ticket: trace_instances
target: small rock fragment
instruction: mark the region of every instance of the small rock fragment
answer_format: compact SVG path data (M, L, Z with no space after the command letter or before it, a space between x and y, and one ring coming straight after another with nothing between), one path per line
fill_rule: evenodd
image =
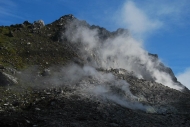
M42 109L38 108L35 108L35 110L40 111Z

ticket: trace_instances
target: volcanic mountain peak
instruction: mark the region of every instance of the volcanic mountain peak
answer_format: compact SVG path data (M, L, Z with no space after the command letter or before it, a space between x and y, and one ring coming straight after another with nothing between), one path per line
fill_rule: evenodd
M189 108L190 100L189 90L179 83L171 69L167 67L159 60L158 55L149 53L143 49L141 44L131 36L129 30L120 28L113 32L111 32L102 27L90 25L85 21L81 21L70 14L61 17L57 20L49 24L45 25L43 20L39 20L32 23L26 21L22 24L0 27L0 65L0 79L1 83L0 88L1 93L0 104L0 125L5 126L64 126L124 126L186 126L190 125L189 116L190 112Z

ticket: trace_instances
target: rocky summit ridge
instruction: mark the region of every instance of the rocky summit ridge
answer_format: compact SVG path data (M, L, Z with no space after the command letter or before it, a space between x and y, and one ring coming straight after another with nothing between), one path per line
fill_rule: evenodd
M90 25L85 21L78 20L72 14L63 16L49 24L45 24L43 20L39 20L32 23L25 21L21 24L17 24L8 26L0 26L0 126L19 127L35 127L39 126L50 127L99 127L143 127L141 126L152 127L166 126L171 127L190 127L190 91L178 81L171 68L167 67L159 60L158 55L149 53L142 48L131 36L129 30L120 28L115 31L111 32L102 27Z

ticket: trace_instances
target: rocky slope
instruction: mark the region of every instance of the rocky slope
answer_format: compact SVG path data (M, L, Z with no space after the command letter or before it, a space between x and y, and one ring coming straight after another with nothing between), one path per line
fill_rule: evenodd
M165 66L159 60L157 55L148 53L145 51L131 38L128 30L122 29L112 32L98 26L90 25L84 21L80 21L72 15L66 15L47 25L41 20L30 23L26 21L22 24L0 27L0 85L0 126L13 126L17 127L34 126L89 127L103 126L114 127L168 126L169 127L190 126L190 91L178 82L171 69ZM127 44L123 43L123 40L127 40ZM121 45L115 45L115 42L119 43ZM133 46L129 48L126 46Z

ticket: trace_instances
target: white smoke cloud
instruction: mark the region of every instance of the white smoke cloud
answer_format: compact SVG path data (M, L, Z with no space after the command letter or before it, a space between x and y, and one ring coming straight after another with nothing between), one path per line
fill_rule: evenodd
M189 89L190 89L190 68L187 69L182 73L177 74L177 79L184 85Z
M101 40L99 37L98 33L98 29L90 29L88 25L86 24L81 24L81 22L76 20L72 23L69 26L64 34L64 36L68 38L70 42L78 46L79 53L81 53L80 55L86 62L87 65L95 67L101 67L105 69L116 68L122 68L135 73L137 77L141 77L148 80L153 80L164 85L178 90L182 90L184 88L183 87L176 84L172 79L170 75L166 72L162 71L159 69L160 64L161 64L159 60L154 60L149 56L147 51L143 49L143 47L142 43L136 40L129 35L125 33L118 35L113 37L113 36L110 37L105 40Z
M17 74L22 83L26 85L27 84L31 86L36 88L59 87L68 87L73 90L69 92L70 95L75 94L79 95L86 98L92 99L97 98L98 100L102 100L106 102L108 100L109 100L118 104L124 107L146 111L151 107L149 106L143 105L138 102L138 98L131 93L129 89L129 84L124 80L118 79L111 73L109 73L98 71L94 68L90 66L84 66L82 67L78 65L74 64L70 64L70 65L62 67L52 67L48 69L49 74L44 76L42 76L37 67L28 68L28 70L26 70Z
M139 39L143 39L143 40L150 36L151 34L166 31L171 31L174 29L173 25L175 25L175 28L180 27L184 25L190 25L188 21L190 9L189 8L190 4L188 0L180 0L182 1L176 0L171 1L169 0L161 0L157 1L149 0L145 0L136 2L135 0L126 0L123 5L115 14L114 18L113 18L120 27L124 28L128 28L133 35L134 36Z
M161 22L158 20L157 19L155 20L150 17L141 9L137 7L135 3L131 1L127 1L124 5L120 13L121 13L121 18L118 18L120 23L124 24L133 34L141 37L141 38L147 34L147 32L152 32L154 30L158 29L162 26L162 22Z

